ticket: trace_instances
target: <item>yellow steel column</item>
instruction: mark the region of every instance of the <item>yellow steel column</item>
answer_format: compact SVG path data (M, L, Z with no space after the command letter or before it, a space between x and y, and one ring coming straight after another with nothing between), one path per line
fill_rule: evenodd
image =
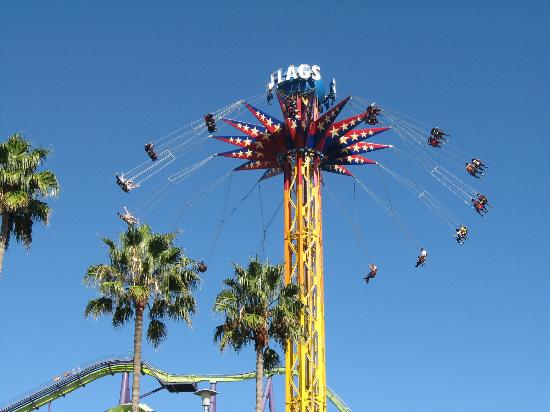
M287 347L286 362L286 412L326 412L326 391L325 348L322 257L320 175L318 154L313 151L306 149L290 153L287 158L285 177L285 282L297 282L301 287L301 297L306 306L301 322L307 338L304 342L289 342Z

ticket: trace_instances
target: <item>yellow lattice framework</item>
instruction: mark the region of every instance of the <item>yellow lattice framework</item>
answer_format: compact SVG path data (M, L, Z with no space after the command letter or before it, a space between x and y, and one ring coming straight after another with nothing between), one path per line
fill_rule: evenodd
M288 342L286 354L286 412L326 412L325 330L324 326L322 228L320 180L319 155L313 150L303 149L289 153L286 161L284 199L285 211L285 281L297 283L301 286L301 300L307 306L300 320L307 339L303 342Z

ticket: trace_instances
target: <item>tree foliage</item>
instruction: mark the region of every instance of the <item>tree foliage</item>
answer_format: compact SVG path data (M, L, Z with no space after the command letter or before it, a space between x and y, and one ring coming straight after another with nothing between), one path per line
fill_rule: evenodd
M52 196L56 196L59 191L59 186L56 176L50 170L37 171L50 154L49 150L42 148L32 148L31 144L20 134L14 134L4 142L0 143L0 214L2 218L2 227L0 235L0 272L2 267L4 250L8 247L11 235L14 235L16 240L23 243L27 247L31 246L33 224L37 222L48 224L51 211L45 199Z
M97 288L100 294L98 298L90 300L85 310L85 315L97 318L103 315L112 315L112 325L117 328L123 326L135 316L136 309L141 305L148 312L149 322L146 334L148 340L156 347L166 338L167 330L164 322L166 318L191 324L191 316L196 312L196 302L192 294L199 284L198 263L184 255L182 249L173 244L177 233L159 234L152 233L150 226L144 225L136 227L128 226L128 230L120 236L120 246L116 245L113 240L106 238L102 239L108 249L109 264L90 265L84 279L85 285Z
M226 317L223 323L216 327L214 335L214 340L223 352L228 346L238 352L249 344L253 344L256 351L262 351L264 360L264 370L270 370L280 365L280 358L270 343L275 342L284 349L288 339L298 341L304 338L300 325L300 315L304 306L299 297L299 286L295 284L284 285L283 276L283 264L271 265L260 261L257 256L250 260L247 268L235 264L233 277L224 280L225 288L217 295L214 306L214 311L222 314Z

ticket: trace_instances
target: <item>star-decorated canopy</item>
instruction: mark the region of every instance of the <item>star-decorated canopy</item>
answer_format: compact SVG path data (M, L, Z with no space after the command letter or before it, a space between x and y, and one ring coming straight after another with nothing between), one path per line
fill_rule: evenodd
M283 173L283 163L287 153L298 149L309 149L319 153L321 170L328 172L352 176L354 175L344 166L355 165L377 164L377 162L361 155L373 151L393 147L389 145L366 142L371 136L387 131L390 127L379 127L357 128L365 119L367 112L357 114L351 117L337 121L335 120L352 96L347 97L313 121L312 115L316 101L311 94L289 99L278 93L278 98L284 118L283 122L245 102L245 105L261 124L260 125L229 119L222 119L228 124L242 132L245 135L219 136L210 136L238 147L238 149L216 154L220 156L242 159L247 161L234 170L246 170L267 169L262 178L265 179ZM295 99L300 99L298 107Z

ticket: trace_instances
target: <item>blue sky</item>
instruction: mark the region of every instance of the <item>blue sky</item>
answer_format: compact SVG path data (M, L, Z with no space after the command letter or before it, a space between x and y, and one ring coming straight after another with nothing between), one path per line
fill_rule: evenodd
M337 77L340 95L350 92L409 115L426 125L436 124L450 131L457 146L486 160L489 174L478 185L496 205L483 220L425 176L423 182L453 214L470 227L471 239L461 248L421 203L394 181L387 182L394 206L419 241L430 250L430 263L419 271L412 268L418 250L364 192L357 191L358 226L380 268L379 276L367 288L361 281L369 261L331 197L324 196L326 312L328 383L353 410L404 411L545 411L550 400L548 312L549 270L547 157L550 150L547 133L549 52L549 4L542 1L430 2L275 2L132 2L4 1L0 5L0 135L3 139L20 130L36 144L54 149L47 166L57 173L63 190L51 204L54 210L50 227L37 229L29 252L13 242L7 254L0 285L1 345L0 401L5 401L81 364L107 355L128 353L132 345L131 327L114 331L108 319L96 321L83 318L83 308L95 292L81 286L86 267L106 260L101 236L116 237L125 227L115 214L124 205L142 205L164 184L167 175L159 173L130 196L121 192L113 182L113 174L144 162L143 144L152 136L160 136L233 101L262 93L273 69L299 63L319 64L324 78ZM176 373L221 373L253 370L253 351L220 354L212 343L213 327L221 320L212 314L212 303L234 260L242 263L260 247L261 211L256 190L223 227L198 296L199 310L192 329L171 323L167 341L156 351L146 344L143 357L159 368ZM231 159L213 159L205 173L175 187L143 216L157 231L182 230L180 242L191 257L208 257L227 191L226 181L181 219L176 219L190 196L237 165ZM117 402L119 377L103 379L52 404L52 411L104 411ZM244 410L253 408L253 382L219 386L218 410ZM146 401L157 410L192 410L200 405L195 397L159 392ZM347 208L354 205L352 180L328 175L325 183ZM282 259L282 218L279 214L267 235L266 254L273 262ZM230 206L238 203L260 174L233 174L228 199ZM282 179L276 178L261 185L265 214L270 216L282 197ZM173 172L205 154L231 149L213 140L198 152L177 159ZM366 168L353 171L383 197L377 170ZM400 145L398 134L389 132L373 141ZM371 156L391 166L396 154L376 152ZM279 378L274 389L282 407L284 389ZM144 378L143 392L157 387L152 380ZM464 171L449 163L448 168L458 175Z

